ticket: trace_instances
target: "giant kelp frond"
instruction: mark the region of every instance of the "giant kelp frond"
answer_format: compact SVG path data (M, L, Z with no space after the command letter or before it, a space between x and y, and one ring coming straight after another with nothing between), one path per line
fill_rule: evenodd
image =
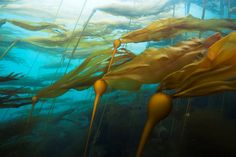
M214 31L219 32L223 30L236 30L236 20L234 19L210 19L204 20L188 15L190 16L179 18L169 18L155 21L146 27L145 28L130 32L122 37L121 40L124 43L136 42L153 41L158 41L163 39L167 39L181 34L185 32L202 31Z
M210 46L214 43L221 38L220 34L216 34L204 40L196 39L191 40L179 43L173 47L157 49L155 48L150 48L146 49L143 53L137 56L130 61L115 68L104 76L104 80L112 87L117 89L130 90L138 90L142 84L152 84L157 83L163 79L167 75L176 71L180 69L186 65L196 62L204 56L209 46Z
M207 54L203 59L198 62L187 65L181 69L166 76L161 82L161 90L168 89L175 89L174 97L194 96L198 96L205 95L226 90L235 90L236 88L235 84L236 72L236 33L234 32L225 37L218 41L210 47Z
M105 50L99 51L90 55L81 65L72 71L65 75L60 79L50 86L43 89L38 92L36 96L39 98L50 98L59 96L63 94L69 90L70 89L82 90L87 88L93 85L95 81L102 77L104 74L107 68L109 59L110 59L112 50L111 48ZM128 53L125 51L119 51L117 56L115 58L113 67L115 67L133 58L135 56Z
M10 23L14 25L22 28L27 30L34 31L48 30L57 29L60 31L68 31L62 26L54 23L44 22L36 22L28 21L18 20L10 19L6 19L6 22Z

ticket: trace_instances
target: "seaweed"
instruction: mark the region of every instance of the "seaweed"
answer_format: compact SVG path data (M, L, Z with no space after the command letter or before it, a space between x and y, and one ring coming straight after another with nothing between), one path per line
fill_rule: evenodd
M144 147L151 132L155 125L156 124L169 115L172 107L172 98L188 97L201 96L212 94L217 92L230 91L236 91L236 73L235 71L236 67L235 63L236 57L235 48L236 38L236 33L234 32L219 40L209 47L207 54L199 61L189 64L178 70L171 73L161 80L161 84L156 94L152 96L148 104L148 118L145 125L141 138L137 152L136 157L141 157ZM171 94L166 94L162 92L165 90L171 90L175 91Z
M6 22L10 23L14 25L22 28L27 30L34 31L49 30L56 29L60 30L64 32L64 31L68 31L63 26L52 23L46 22L37 22L23 21L10 19L6 19Z
M38 98L51 98L59 96L63 94L69 90L70 89L83 90L88 88L93 85L94 82L103 76L103 75L106 71L111 54L112 49L110 47L109 49L103 50L97 52L92 54L84 60L82 64L75 69L65 75L60 79L50 86L43 89L38 92L36 96ZM117 53L120 54L114 58L114 63L113 68L133 58L135 56L125 52L121 51Z
M220 39L220 34L216 34L204 40L197 39L193 39L188 41L182 42L173 47L157 49L155 48L150 48L146 49L143 53L137 56L130 61L115 68L111 71L104 75L103 79L108 83L108 85L116 89L131 90L138 90L142 84L152 84L160 82L165 76L180 69L184 66L196 61L204 55L208 48L215 42Z
M189 32L200 31L202 32L207 31L211 31L220 32L223 30L236 30L236 20L234 19L207 19L205 20L193 17L194 16L189 15L189 16L181 18L169 18L155 21L146 27L142 29L133 31L121 37L121 42L124 43L136 42L155 41L159 41L163 39L166 39L174 37L181 34L185 32Z
M6 76L0 76L0 82L12 81L13 80L18 80L18 79L23 77L24 76L19 73L15 73L13 72L8 75Z
M1 54L0 59L0 60L4 58L11 50L16 44L18 41L18 40L14 41L13 41L9 47Z
M199 61L185 66L181 69L177 71L172 73L164 78L161 82L161 86L160 89L175 89L176 91L173 97L192 96L198 96L210 94L215 92L219 92L227 90L236 90L235 83L236 74L234 69L236 68L235 63L235 53L236 33L234 32L228 35L215 43L209 49L207 55L203 59ZM181 80L181 82L177 81Z

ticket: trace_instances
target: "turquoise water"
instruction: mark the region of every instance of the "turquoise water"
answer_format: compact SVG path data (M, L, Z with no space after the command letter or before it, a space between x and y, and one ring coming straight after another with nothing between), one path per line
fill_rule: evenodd
M123 0L101 1L89 0L81 1L71 0L67 1L63 0L11 0L0 1L0 20L7 19L6 23L0 24L0 55L4 56L0 59L0 77L7 77L10 73L19 74L12 80L0 82L0 157L7 157L53 157L82 157L85 151L85 147L95 95L92 84L83 90L77 90L72 87L62 94L48 98L46 91L44 97L37 102L30 118L31 106L31 98L44 89L55 83L71 71L78 67L91 55L100 50L104 50L113 46L113 41L132 31L143 28L149 24L160 19L185 17L190 14L194 17L204 20L211 19L236 19L236 12L229 12L230 8L236 7L235 1L213 0L206 0L205 14L202 18L204 4L200 1L190 0ZM169 117L156 126L145 147L143 157L162 157L189 156L193 157L216 156L236 156L234 149L236 147L235 124L236 119L235 92L222 92L217 94L193 98L180 98L174 101L173 110ZM107 93L102 97L98 107L86 156L95 157L131 157L135 155L139 141L146 119L146 107L150 97L156 92L157 82L143 85L138 91L117 90L109 87ZM216 32L211 30L204 32L198 31L188 32L158 41L150 41L122 44L122 47L128 50L137 56L150 47L160 48L172 46L176 43L193 38L206 38ZM10 20L14 20L31 25L40 25L44 22L50 23L53 28L47 28L39 30L31 30L26 27L15 24ZM93 10L97 10L87 24L85 23ZM235 30L221 30L223 36ZM18 41L7 53L3 55L12 43ZM60 40L75 35L74 38L58 42ZM104 73L98 72L93 74L97 76ZM80 41L77 48L75 42Z

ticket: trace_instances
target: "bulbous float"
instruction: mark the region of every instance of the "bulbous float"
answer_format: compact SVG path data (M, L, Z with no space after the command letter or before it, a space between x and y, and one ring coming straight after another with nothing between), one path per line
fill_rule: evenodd
M150 98L147 108L147 119L139 144L136 155L136 157L141 157L144 149L144 147L153 129L157 123L168 116L171 111L172 107L172 98L168 95L160 92L155 94Z
M117 50L121 45L121 40L120 39L116 39L115 41L114 39L113 46L114 48L112 54L111 59L108 66L107 72L109 72L114 60L114 57L117 51Z

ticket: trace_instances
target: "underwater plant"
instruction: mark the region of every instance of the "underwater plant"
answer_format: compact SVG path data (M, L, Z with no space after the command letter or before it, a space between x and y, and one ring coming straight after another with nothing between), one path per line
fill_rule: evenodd
M133 31L121 37L121 39L120 39L122 43L140 42L151 41L159 41L159 40L171 38L186 32L202 31L201 32L207 31L211 31L220 32L223 30L236 30L236 20L234 19L209 19L205 20L194 17L190 15L189 16L181 18L169 18L155 21L146 27L142 29Z
M59 31L67 31L63 26L55 24L56 23L42 22L36 22L26 21L10 19L0 19L1 23L3 23L3 24L7 23L7 22L19 27L20 27L27 30L33 31L50 30L57 29Z
M163 39L171 38L186 32L205 31L210 31L221 32L224 30L236 30L236 21L233 19L209 19L207 20L196 18L190 15L182 18L170 18L156 21L144 28L130 32L113 42L114 47L98 51L93 53L86 58L80 66L65 75L60 79L51 85L40 90L36 95L32 97L32 109L30 113L30 119L35 105L39 99L48 98L54 98L66 93L69 89L84 90L94 85L95 97L85 148L84 156L86 156L93 125L99 101L109 86L116 89L129 90L138 90L142 84L160 84L158 92L151 97L148 106L148 118L138 148L136 157L141 157L146 142L154 126L161 120L168 116L171 110L173 98L197 96L210 94L216 92L228 90L235 90L235 81L232 81L235 76L233 61L233 51L235 51L235 32L221 39L221 35L218 33L206 39L194 39L180 43L172 47L158 49L154 48L149 48L139 55L135 55L125 48L120 48L121 44L134 42L132 43L151 41L159 41ZM75 53L82 35L90 37L92 34L84 29L73 32L65 32L49 37L35 37L29 38L24 41L40 46L47 47L67 47L69 43L76 43L71 56ZM92 47L94 42L80 43L88 47ZM162 90L171 90L172 94L165 94ZM217 59L218 54L224 56ZM102 45L107 42L98 42ZM87 23L93 14L93 12L87 21ZM214 62L208 62L209 58ZM216 78L211 77L216 74ZM223 75L219 74L223 71ZM204 10L202 16L204 17ZM228 80L221 80L224 78ZM203 91L206 87L208 89Z
M72 88L78 90L83 90L88 88L93 85L96 80L102 77L102 76L106 70L112 49L110 48L105 50L99 51L90 55L90 56L86 58L82 64L67 74L50 86L43 89L38 92L36 96L38 99L41 98L53 98L63 94ZM135 55L130 52L126 51L120 51L118 52L119 56L116 56L114 60L115 62L116 63L112 66L115 67L133 58Z
M187 41L178 43L172 47L156 49L157 48L149 48L139 55L130 61L119 66L104 75L103 79L107 84L113 88L117 89L128 90L138 90L142 84L152 84L160 82L165 76L183 67L184 66L196 61L202 58L205 54L210 46L220 39L221 35L218 33L208 38L203 40L199 39L194 39Z
M149 49L137 56L124 49L123 55L119 55L122 51L118 50L121 44L120 40L115 40L113 52L111 48L104 51L100 51L90 56L76 69L67 74L57 81L52 85L41 90L32 98L33 106L32 110L36 102L41 98L52 98L63 94L72 88L79 90L85 89L93 85L95 86L96 98L94 102L94 107L88 134L88 139L86 145L86 149L87 149L92 127L93 121L95 117L96 109L100 98L106 90L107 85L114 87L117 89L134 90L138 90L141 84L150 83L157 83L163 79L167 75L189 64L202 58L209 47L221 38L220 34L216 34L204 40L195 39L177 44L175 47L156 49ZM164 66L169 67L169 70L160 70ZM154 74L153 71L157 71L155 78L150 76ZM131 77L125 77L130 74ZM172 62L176 60L176 64ZM131 80L130 82L127 78Z
M19 40L14 40L16 41L13 41L9 47L1 54L0 59L0 60L4 58L11 50L16 44L18 41Z
M0 88L0 108L16 108L22 106L31 104L31 97L27 96L24 95L28 94L33 92L29 90L27 90L24 88L11 88L7 87L9 88ZM23 75L18 73L10 73L9 75L5 76L0 76L0 80L1 84L5 83L6 81L7 83L10 81L18 80L23 77Z
M236 76L235 67L236 46L235 48L236 40L236 33L234 32L218 41L209 48L206 56L205 56L199 61L185 66L179 70L172 73L167 76L162 80L158 89L157 93L153 95L150 99L148 106L148 118L145 125L139 145L136 157L141 157L145 144L155 124L159 122L166 117L167 117L171 110L173 98L186 97L200 96L207 95L218 92L229 91L236 91L236 84L235 80ZM170 94L165 94L162 90L174 90L174 93Z
M4 82L8 81L17 80L22 77L24 76L19 73L12 73L14 72L10 73L9 75L5 76L0 76L0 82Z

